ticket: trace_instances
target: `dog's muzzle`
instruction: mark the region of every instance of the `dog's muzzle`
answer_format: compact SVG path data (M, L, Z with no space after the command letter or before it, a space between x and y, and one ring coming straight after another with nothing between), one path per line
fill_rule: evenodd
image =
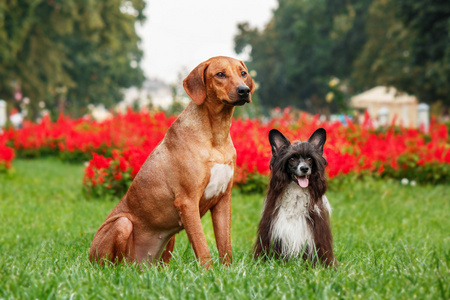
M307 188L309 184L309 177L311 174L311 168L308 164L304 162L300 162L296 169L293 173L292 175L293 179L299 186L303 188Z
M250 88L244 85L240 86L238 86L236 90L237 96L237 100L233 101L222 100L223 103L230 105L237 106L241 106L247 104L245 103L250 103Z

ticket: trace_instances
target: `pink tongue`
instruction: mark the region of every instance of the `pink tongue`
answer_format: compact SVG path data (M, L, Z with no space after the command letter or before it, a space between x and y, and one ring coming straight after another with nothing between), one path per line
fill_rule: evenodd
M304 188L308 187L309 183L309 180L305 177L299 177L298 180L299 187L300 185L303 189Z

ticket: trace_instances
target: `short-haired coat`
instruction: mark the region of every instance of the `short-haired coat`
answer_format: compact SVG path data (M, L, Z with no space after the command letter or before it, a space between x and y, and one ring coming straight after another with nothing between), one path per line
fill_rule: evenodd
M131 262L141 262L155 263L161 259L167 263L171 257L176 233L185 229L196 256L204 267L211 267L211 259L200 219L209 209L211 213L216 242L222 263L231 263L232 256L230 235L231 217L231 193L236 157L236 152L229 133L234 107L251 102L251 94L254 89L254 84L243 62L229 57L214 57L198 65L187 77L182 84L192 100L168 130L163 140L148 157L123 198L112 211L98 230L93 240L89 254L90 260L102 263L105 258L113 262L124 259Z

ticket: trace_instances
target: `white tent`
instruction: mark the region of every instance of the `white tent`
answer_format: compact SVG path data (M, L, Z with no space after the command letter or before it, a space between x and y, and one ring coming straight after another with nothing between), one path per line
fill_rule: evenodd
M380 121L380 117L387 112L387 119L388 125L392 123L395 118L395 125L402 125L408 127L417 127L417 111L418 101L416 97L403 93L398 92L394 87L378 86L353 97L351 99L350 105L355 108L362 108L367 110L371 118Z

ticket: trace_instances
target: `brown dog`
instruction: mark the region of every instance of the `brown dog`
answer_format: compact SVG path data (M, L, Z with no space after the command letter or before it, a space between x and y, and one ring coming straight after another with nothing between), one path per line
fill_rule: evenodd
M231 263L232 258L231 253L230 228L231 222L231 194L236 154L229 132L233 112L235 107L251 102L251 95L255 85L242 61L226 57L214 57L202 63L193 70L182 83L192 101L168 130L163 140L148 157L125 195L98 230L93 240L89 255L90 260L102 263L105 258L113 262L125 259L130 262L144 262L155 263L161 258L165 263L170 260L175 240L175 234L185 229L196 256L205 267L211 267L210 255L200 218L210 209L216 241L222 263Z

